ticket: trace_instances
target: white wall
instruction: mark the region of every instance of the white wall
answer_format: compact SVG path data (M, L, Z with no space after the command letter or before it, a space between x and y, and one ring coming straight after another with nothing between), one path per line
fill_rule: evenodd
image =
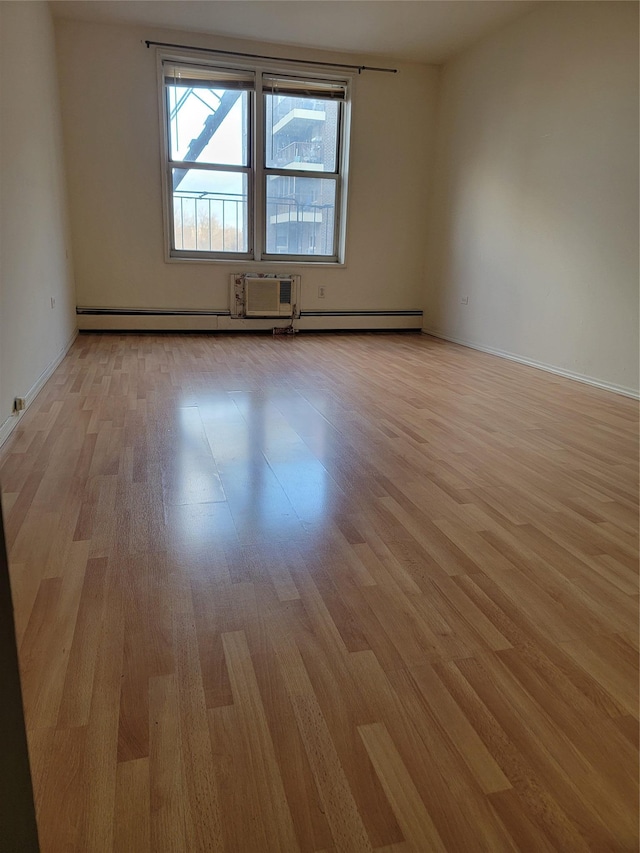
M229 40L197 34L59 20L56 25L78 300L80 306L192 309L229 309L228 273L259 267L254 264L164 262L157 81L154 51L141 44L147 39L298 58L360 63L362 58ZM335 309L416 310L422 308L423 239L427 224L426 194L432 137L437 69L408 64L397 74L364 73L355 79L346 264L346 268L312 268L284 262L277 271L302 273L303 308ZM326 298L317 300L318 284L326 285Z
M638 390L638 5L625 2L550 2L488 37L447 64L442 71L438 113L438 132L424 328L473 345L508 353L622 389Z
M0 440L7 436L16 419L11 416L15 396L29 396L67 348L75 332L74 290L70 263L66 256L67 239L64 177L54 36L48 4L39 2L0 2L0 234ZM51 308L51 297L56 300L55 308Z

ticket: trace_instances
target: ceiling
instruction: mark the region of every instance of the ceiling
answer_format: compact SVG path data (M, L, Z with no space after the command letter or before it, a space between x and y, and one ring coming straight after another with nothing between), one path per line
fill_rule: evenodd
M54 0L50 3L55 17L95 22L135 24L214 34L258 41L329 49L423 63L441 63L487 33L526 13L538 3L531 0L159 0Z

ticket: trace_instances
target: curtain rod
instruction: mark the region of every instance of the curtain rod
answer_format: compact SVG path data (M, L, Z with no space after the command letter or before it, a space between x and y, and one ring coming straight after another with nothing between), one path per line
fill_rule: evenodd
M388 68L315 61L295 59L287 59L283 57L277 57L248 53L207 48L145 40L146 47L157 46L164 47L185 49L230 56L235 56L256 59L262 59L302 64L306 66L313 65L318 66L357 70L359 74L363 71L369 71L389 73L397 73L399 69Z

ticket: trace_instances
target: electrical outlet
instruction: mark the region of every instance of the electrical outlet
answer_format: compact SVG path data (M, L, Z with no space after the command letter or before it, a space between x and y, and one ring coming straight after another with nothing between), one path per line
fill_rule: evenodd
M51 308L54 309L55 307L56 301L54 297L51 297L50 301L51 303Z
M468 304L469 298L468 296L462 296L460 300L461 304L466 305Z
M325 286L319 286L318 289L318 298L325 298Z
M26 399L21 397L16 397L14 401L14 411L17 412L23 411L26 407Z

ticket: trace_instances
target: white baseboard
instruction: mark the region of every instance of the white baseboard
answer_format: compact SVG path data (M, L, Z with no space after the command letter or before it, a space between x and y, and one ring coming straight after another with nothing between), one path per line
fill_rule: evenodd
M69 351L75 340L78 334L77 328L71 337L40 375L36 381L24 396L26 404L24 410L11 414L0 426L0 448L8 438L22 418L25 413L39 392Z
M577 373L542 362L530 359L505 351L485 346L452 336L430 329L423 328L422 333L428 335L516 362L593 386L636 399L640 399L640 392L635 389L603 381L583 374Z

